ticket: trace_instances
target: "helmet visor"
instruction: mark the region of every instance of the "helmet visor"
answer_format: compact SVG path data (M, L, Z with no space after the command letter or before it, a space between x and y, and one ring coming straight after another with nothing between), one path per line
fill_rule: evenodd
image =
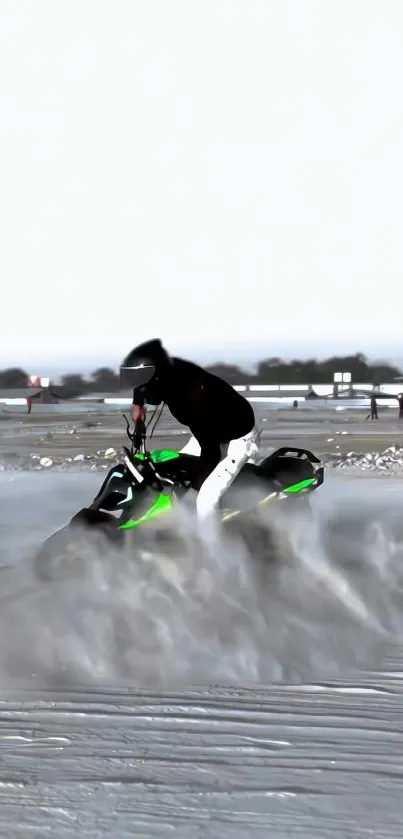
M142 365L127 367L123 365L120 369L120 385L122 389L137 389L143 387L149 383L155 374L155 365L150 365L140 364Z

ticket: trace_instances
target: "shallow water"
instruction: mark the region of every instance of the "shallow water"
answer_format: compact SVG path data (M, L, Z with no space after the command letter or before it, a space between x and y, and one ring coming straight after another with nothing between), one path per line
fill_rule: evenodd
M71 611L75 596L82 609L89 591L68 592L41 592L37 610L32 610L32 590L21 594L17 611L3 600L1 617L0 720L0 836L105 837L147 836L266 837L397 837L403 836L402 775L403 715L401 661L396 648L383 660L372 650L364 652L362 635L350 631L351 659L333 649L325 633L304 635L298 649L304 685L244 686L239 678L249 669L231 649L220 670L220 636L205 635L204 642L211 655L203 657L203 687L134 688L111 672L110 649L103 635L96 650L87 626L75 626L76 637L83 631L83 645L69 648L70 658L87 656L84 686L71 685L57 690L49 678L32 673L29 685L13 688L10 667L3 654L6 647L34 669L38 663L28 651L28 634L43 632L47 621L54 632L48 646L69 620L78 619ZM393 558L400 550L400 482L373 479L343 480L331 478L315 502L327 549L332 598L324 600L323 631L331 604L338 604L332 616L334 637L341 640L343 625L357 605L348 589L337 590L341 579L354 580L353 593L371 617L384 618L385 607L394 620L390 640L400 631L398 609L387 598L397 587ZM0 476L0 528L1 562L19 562L49 531L55 529L91 495L99 483L99 475L4 474ZM198 674L191 637L181 647L179 631L174 649L166 637L159 637L159 649L146 650L148 672L170 656L187 658L194 685ZM237 651L250 658L257 657L257 623L243 624ZM307 540L306 555L294 569L302 583L319 562L318 548ZM316 642L337 663L337 675L323 677L312 650ZM288 640L274 634L258 651L263 654L276 645L276 658L293 652ZM232 577L234 604L226 602L229 617L246 593L238 574ZM95 661L106 664L107 687L90 678ZM361 564L369 557L377 587L367 585ZM290 606L296 605L296 591L283 606L284 625L288 625ZM312 581L303 591L308 610L313 609ZM368 618L361 616L363 633L371 637ZM105 576L95 581L99 597L105 588ZM364 657L359 670L354 658L355 647ZM190 608L182 614L188 625L195 617ZM271 630L282 626L276 615ZM135 665L130 682L137 682Z
M99 414L118 412L127 409L131 403L130 398L114 403L96 403L75 401L63 403L49 404L36 403L33 408L35 415L40 414L45 416L60 415L75 413L79 415L86 413ZM298 397L297 401L304 411L319 411L324 409L333 411L358 410L362 411L368 409L369 403L369 398L362 398L350 399L344 398L337 401L333 399L320 398L313 400L307 400L303 397ZM268 397L263 391L258 394L248 394L247 399L252 403L255 410L258 414L262 411L274 411L290 409L296 397ZM26 400L20 400L21 404L7 404L0 402L0 413L5 415L9 413L26 415ZM383 400L380 407L396 409L396 400Z

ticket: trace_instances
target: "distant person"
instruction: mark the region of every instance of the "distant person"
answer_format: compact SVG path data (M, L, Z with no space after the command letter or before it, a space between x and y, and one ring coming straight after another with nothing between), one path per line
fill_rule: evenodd
M375 419L378 420L378 414L377 403L375 395L376 394L372 394L370 400L370 413L366 416L366 420L370 419L373 420Z
M378 413L377 402L375 394L371 394L370 405L370 419L373 420L378 420Z
M32 409L32 398L30 395L26 397L27 409L27 413L30 414Z
M403 395L399 393L398 398L398 403L399 411L398 416L399 420L402 420L403 418Z
M200 456L197 469L190 488L197 493L195 497L197 514L203 517L213 512L218 506L220 499L251 455L257 453L255 418L251 404L229 384L195 364L183 359L169 356L159 339L155 339L139 345L128 354L120 366L121 389L133 388L133 399L131 415L134 422L145 422L145 403L155 406L165 403L173 416L181 424L188 427L194 438L184 448L185 452L196 440L200 447ZM227 453L223 459L223 446L228 446Z

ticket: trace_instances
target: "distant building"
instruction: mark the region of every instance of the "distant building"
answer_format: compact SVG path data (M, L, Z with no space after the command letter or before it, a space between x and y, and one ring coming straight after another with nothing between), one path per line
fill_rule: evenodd
M29 387L33 388L38 389L41 387L41 377L37 375L30 375L28 383Z
M321 398L315 391L311 384L304 398L308 400Z
M90 393L77 397L77 401L81 402L115 404L120 404L124 405L132 402L133 394L133 390L128 391L119 391L111 393L106 392L102 393Z
M6 388L0 389L0 404L17 405L27 404L28 397L33 403L50 404L56 404L60 401L67 401L62 388L51 386L49 378L30 377L29 383L26 388ZM35 382L34 387L30 382Z

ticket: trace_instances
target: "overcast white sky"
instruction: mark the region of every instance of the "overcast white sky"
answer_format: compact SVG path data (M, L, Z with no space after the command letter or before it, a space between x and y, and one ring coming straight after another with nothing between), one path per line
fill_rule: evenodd
M197 358L234 358L354 349L402 357L403 263L403 0L149 0L1 0L0 11L0 259L1 295L0 368L17 361L26 367L45 360L52 368L93 367L93 360L116 362L134 343L160 335L171 350Z

